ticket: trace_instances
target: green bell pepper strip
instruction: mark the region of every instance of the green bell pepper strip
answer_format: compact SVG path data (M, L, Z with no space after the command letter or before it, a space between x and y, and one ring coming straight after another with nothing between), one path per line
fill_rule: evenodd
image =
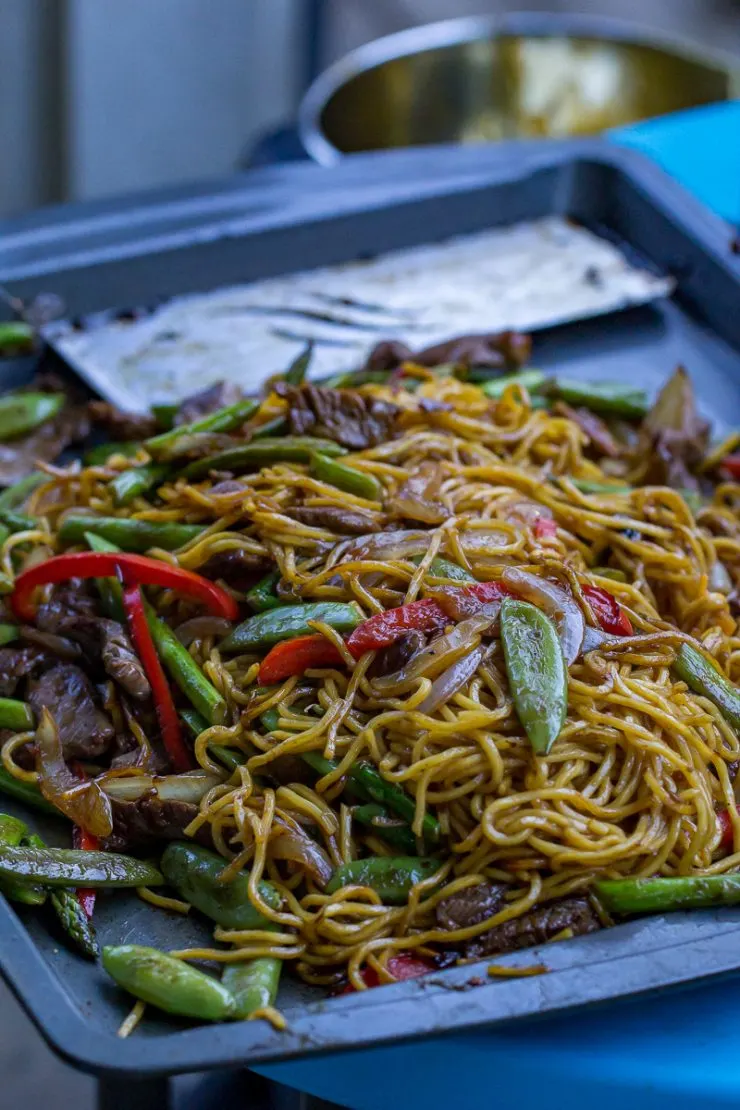
M306 376L313 354L314 344L310 340L303 351L294 360L288 368L283 376L283 380L288 384L296 387L302 384Z
M375 477L346 465L318 452L311 454L310 467L311 474L318 479L341 490L362 498L374 501L380 501L384 493L381 485Z
M142 886L159 885L164 881L161 873L148 863L126 856L107 852L69 849L41 849L21 847L0 847L0 880L9 879L24 883L40 883L52 887L128 888Z
M96 444L85 453L84 460L85 465L90 467L104 465L108 459L115 455L122 455L126 457L134 457L139 451L142 445L137 441L128 441L128 442Z
M362 886L369 887L378 893L384 903L388 905L402 905L406 903L410 892L413 886L435 874L441 866L441 861L435 858L417 857L369 857L342 865L334 873L326 888L326 894L332 894L347 886Z
M15 321L7 321L0 323L0 357L6 357L31 353L35 344L35 334L33 328L26 322L19 320Z
M46 898L46 892L37 885L24 885L11 880L0 881L0 892L5 895L8 899L25 904L36 905L43 904ZM29 837L28 829L24 822L10 815L0 814L0 846L18 847L24 840L34 839Z
M406 856L414 856L417 852L417 845L416 838L408 825L404 823L388 823L389 814L386 808L375 803L371 803L361 806L355 807L352 812L353 820L366 827L377 836L402 852Z
M103 947L102 964L104 969L118 985L135 997L170 1014L206 1021L222 1021L236 1016L234 999L229 991L216 979L157 949L138 945L120 945Z
M546 755L559 735L566 717L568 685L566 666L556 629L547 616L536 606L511 598L503 598L500 616L501 638L511 694L518 717L536 755Z
M39 473L34 473L26 476L11 486L5 489L0 496L0 510L4 511L16 508L22 504L35 489L48 480L48 475Z
M268 920L251 902L249 896L249 875L242 870L231 881L221 882L220 877L228 862L208 849L186 842L173 842L167 846L161 860L162 871L168 883L203 914L224 928L244 930L264 928ZM281 901L279 893L270 882L263 880L258 885L261 899L272 908L279 909Z
M29 392L25 393L10 394L0 398L0 443L26 435L55 417L64 405L65 399L62 394L54 394Z
M158 618L150 604L145 601L145 611L150 632L161 661L173 680L198 712L211 724L222 724L227 719L228 707L218 690L213 686L167 624ZM106 611L115 618L121 619L122 609L122 593L120 583L113 578L96 580ZM118 551L117 546L92 533L84 533L88 545L95 551Z
M259 408L259 401L247 398L214 412L196 421L178 426L144 441L144 446L154 458L171 447L175 441L183 436L196 435L202 433L228 433L240 427L256 413Z
M157 547L170 551L177 550L202 534L205 529L200 525L192 525L169 522L157 522L135 519L74 514L70 514L64 520L59 530L59 538L63 544L77 544L83 542L87 532L92 532L114 544L121 550L138 553L146 553L150 548Z
M680 647L673 665L673 672L696 693L707 698L718 708L729 725L740 736L740 693L732 683L699 651L690 645L683 643Z
M487 396L493 399L500 399L507 388L516 384L531 393L540 389L547 380L544 372L534 369L528 369L502 376L484 383L480 387Z
M246 444L233 447L210 457L194 461L183 470L182 474L191 480L205 477L213 470L225 470L237 473L252 469L257 469L280 462L308 463L313 453L317 452L331 457L346 454L346 450L332 441L306 436L289 436L255 440Z
M0 647L16 641L19 637L19 630L17 626L12 624L3 622L4 623L0 623Z
M165 464L157 464L153 463L130 468L119 473L111 482L109 487L112 493L117 506L125 506L137 497L142 496L165 481L170 473L170 467Z
M740 874L720 874L707 876L689 876L637 879L601 880L594 884L593 891L605 909L614 914L653 913L717 906L740 904Z
M275 957L261 957L248 961L228 965L224 970L221 981L222 985L231 995L234 1001L236 1018L246 1019L256 1011L274 1005L277 996L283 961Z
M11 775L4 767L0 766L0 793L18 800L45 814L60 818L64 815L44 798L35 783L22 781Z
M647 414L649 407L646 392L624 383L602 381L588 382L558 377L547 390L571 405L582 406L596 413L608 416L615 416L630 419L641 419Z
M245 595L246 603L256 612L261 612L280 607L284 604L274 591L281 577L280 571L272 571L255 584Z
M286 418L282 416L278 416L256 427L251 433L250 442L276 436L281 436L288 431L288 422Z
M8 698L0 698L0 728L9 729L16 732L21 732L35 727L34 717L30 707L23 702Z
M321 621L340 632L348 632L355 628L364 617L356 603L330 602L313 602L302 604L285 605L255 615L238 625L220 645L220 651L245 651L270 647L281 641L311 634L314 630L308 622Z

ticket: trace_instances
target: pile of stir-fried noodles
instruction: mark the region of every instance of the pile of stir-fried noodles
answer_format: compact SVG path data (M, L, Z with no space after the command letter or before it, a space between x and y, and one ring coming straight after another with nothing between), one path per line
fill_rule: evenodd
M34 656L10 693L36 709L35 727L2 733L5 771L32 785L106 846L150 857L158 838L197 841L228 860L222 882L248 872L250 901L266 920L257 928L214 927L214 945L186 954L228 963L273 955L309 983L364 988L456 959L484 956L609 925L609 899L593 899L596 882L626 878L709 876L735 870L740 854L740 826L733 787L740 751L733 696L740 668L735 586L740 579L739 491L728 446L712 450L686 375L679 370L652 408L626 387L558 386L536 374L473 373L463 360L438 367L391 359L386 368L327 387L273 382L250 417L229 431L185 425L183 435L145 433L138 446L65 465L43 464L43 479L17 508L33 526L9 531L1 547L0 567L9 586L34 567L40 584L13 650ZM124 549L132 520L157 526L149 534L132 531L130 550L204 576L237 602L238 619L213 615L192 595L142 579L142 593L226 707L221 724L199 717L164 659L180 722L183 763L177 766L145 658L141 682L99 662L78 621L112 619L98 581L126 590L130 571L45 580L37 568L63 553L90 551L89 533ZM47 673L64 666L85 672L88 698L110 726L93 751L57 718L49 689L32 692ZM372 883L357 861L401 857L401 870ZM120 475L159 467L133 495L121 492ZM126 418L100 409L112 441ZM139 641L118 613L126 650ZM168 539L169 525L198 526ZM289 438L303 441L290 459ZM118 534L108 518L128 522Z

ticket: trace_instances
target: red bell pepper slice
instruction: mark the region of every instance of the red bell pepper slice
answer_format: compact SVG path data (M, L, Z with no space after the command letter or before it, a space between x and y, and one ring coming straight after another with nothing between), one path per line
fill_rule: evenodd
M601 628L606 633L616 636L628 636L633 634L633 628L629 619L611 593L600 587L592 585L585 585L582 592L588 601Z
M720 471L725 473L730 478L736 481L740 480L740 453L727 456L723 459L720 465Z
M536 521L533 528L534 534L537 539L554 538L557 533L557 524L553 519L545 517L539 517Z
M731 849L734 845L734 827L729 813L727 809L723 809L716 814L717 821L720 826L721 832L720 847L726 849ZM740 812L740 807L737 808Z
M164 745L171 759L176 773L192 769L192 760L182 736L178 714L149 629L141 590L138 584L124 584L122 601L132 642L141 662L151 686L155 707Z
M342 656L335 646L322 634L302 636L279 643L273 647L261 664L258 675L259 685L272 685L280 682L287 678L314 668L333 666L342 663Z
M153 585L171 589L206 606L213 614L235 621L239 614L238 604L234 598L219 586L198 574L146 556L125 553L105 552L82 552L55 556L21 573L16 580L11 602L14 613L21 622L33 622L37 610L32 597L37 587L76 578L82 579L114 576L120 571L125 573L128 581L134 581L142 585Z
M434 599L429 598L416 601L374 615L357 626L347 638L347 646L353 657L358 659L367 652L385 647L393 643L409 630L417 630L430 632L450 622L441 607Z
M73 826L72 835L73 848L89 851L98 850L100 846L97 838L78 826ZM96 899L96 890L88 888L76 888L76 894L77 898L87 917L92 918Z
M404 981L420 977L434 970L434 964L423 958L405 952L401 952L389 957L386 965L389 972L394 976L397 981ZM365 984L369 989L381 985L379 977L374 967L369 966L363 968L360 973ZM342 995L356 993L356 988L348 982L339 993Z

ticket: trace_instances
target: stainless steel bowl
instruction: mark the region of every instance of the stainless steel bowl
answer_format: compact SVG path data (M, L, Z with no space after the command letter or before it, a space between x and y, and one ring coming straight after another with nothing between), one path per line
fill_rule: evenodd
M702 104L729 99L740 91L740 65L736 60L695 50L678 40L652 37L633 26L604 18L533 13L460 19L422 26L372 42L341 59L313 83L302 102L299 120L301 140L312 159L329 166L346 153L445 142L483 142L509 138L558 137L594 134L608 128Z

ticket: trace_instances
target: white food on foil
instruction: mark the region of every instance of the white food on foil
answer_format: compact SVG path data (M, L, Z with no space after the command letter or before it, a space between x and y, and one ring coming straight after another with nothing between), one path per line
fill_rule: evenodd
M553 218L477 233L432 245L398 251L375 258L174 299L143 319L108 323L88 331L56 333L56 348L99 393L128 410L143 411L152 403L177 400L221 378L239 383L246 392L256 389L267 376L283 371L311 337L317 342L310 375L315 378L359 367L378 340L395 338L417 350L459 334L493 332L510 328L532 330L645 303L671 292L672 282L631 265L614 245L562 219ZM323 321L318 314L342 320L341 324Z

